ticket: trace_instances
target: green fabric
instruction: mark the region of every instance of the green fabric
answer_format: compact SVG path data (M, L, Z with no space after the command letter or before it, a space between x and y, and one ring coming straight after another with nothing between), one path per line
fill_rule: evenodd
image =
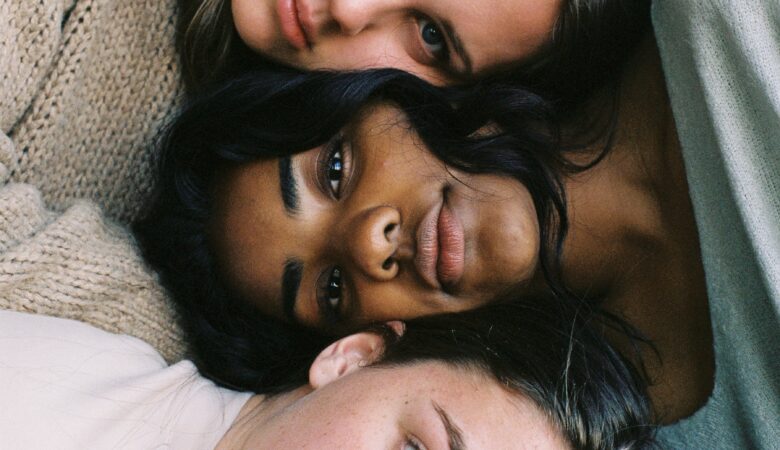
M653 21L686 166L691 198L694 206L706 276L715 344L716 366L715 390L707 405L691 417L660 430L659 435L664 448L723 449L780 449L780 3L776 0L659 0L653 4Z

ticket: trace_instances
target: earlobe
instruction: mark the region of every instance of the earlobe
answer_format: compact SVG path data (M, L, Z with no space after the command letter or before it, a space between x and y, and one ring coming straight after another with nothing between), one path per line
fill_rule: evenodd
M309 373L309 382L312 388L317 389L337 379L374 362L381 356L384 350L384 342L382 337L374 333L362 332L347 336L335 342L322 351L312 364Z

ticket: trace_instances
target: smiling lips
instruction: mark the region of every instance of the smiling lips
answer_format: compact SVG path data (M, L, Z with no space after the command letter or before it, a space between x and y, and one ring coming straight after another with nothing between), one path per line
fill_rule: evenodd
M279 16L282 33L291 45L297 49L301 50L309 48L310 44L304 28L299 16L299 12L296 0L277 0L277 12Z
M440 208L434 208L426 215L421 224L418 232L417 253L415 257L415 262L422 277L432 286L437 288L454 286L463 275L465 259L465 245L463 228L459 220L447 203L445 196Z

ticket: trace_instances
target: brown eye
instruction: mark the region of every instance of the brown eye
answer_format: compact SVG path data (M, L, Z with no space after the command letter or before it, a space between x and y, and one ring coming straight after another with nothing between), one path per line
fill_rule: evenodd
M343 279L341 269L336 266L331 269L323 273L321 279L323 281L318 289L317 300L321 315L323 316L327 323L334 324L338 323L342 305L343 295Z
M341 150L337 149L332 153L327 162L327 178L332 192L335 197L339 198L341 187L341 183L343 176L343 164Z
M345 151L345 141L343 136L339 134L333 137L321 153L317 163L317 178L320 186L324 193L337 200L341 198L345 180L349 169L349 159Z

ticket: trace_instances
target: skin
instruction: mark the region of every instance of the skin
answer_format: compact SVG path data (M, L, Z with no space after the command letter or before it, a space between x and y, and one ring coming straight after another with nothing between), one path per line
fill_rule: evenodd
M506 291L528 282L538 266L539 239L536 212L528 190L516 180L494 175L468 175L446 167L416 141L397 109L384 105L368 109L354 127L346 127L341 151L344 165L339 186L340 196L336 199L328 183L317 182L323 177L321 168L330 154L328 145L292 157L293 176L297 179L298 207L293 213L284 207L280 185L279 162L273 159L224 169L215 190L215 212L210 234L221 267L230 284L267 314L325 329L341 331L376 320L401 319L436 313L471 309L502 296ZM451 283L426 275L421 231L427 219L440 210L448 210L463 230L462 277ZM292 317L284 315L282 284L285 263L293 258L301 262L303 269ZM330 304L331 296L322 294L334 267L339 269L342 282L337 306Z
M697 235L682 158L655 45L650 40L644 44L622 77L619 115L614 144L604 160L587 171L563 178L569 210L570 228L563 250L562 272L570 290L581 299L601 304L606 310L624 318L654 344L654 349L645 348L643 361L651 382L649 392L660 421L668 423L690 415L706 402L714 384L714 358L706 288ZM474 176L462 198L479 198L478 204L489 204L480 196L489 191L492 203L478 214L480 232L466 236L466 247L478 249L479 258L472 258L465 273L488 277L490 289L465 289L461 292L477 296L477 302L467 296L456 304L464 310L490 300L478 295L512 290L516 294L544 295L547 287L538 273L536 258L524 253L532 249L538 253L538 228L527 192L517 183L502 177L486 178L482 184ZM386 150L375 155L370 178L375 180L376 205L394 205L394 200L379 194L399 192L398 202L410 201L423 193L437 192L425 183L440 183L447 172L410 137L405 127L383 127L384 136L367 139L365 148ZM263 201L254 206L255 214L223 220L220 233L234 236L222 238L222 244L241 235L238 224L264 220L269 216L259 212L264 206L278 209L270 192L275 184L270 167L265 170L268 186L261 192L260 185L241 188L243 178L262 179L262 169L248 167L227 174L236 181L224 182L220 202L228 205L219 213L230 217L239 204ZM424 304L425 294L407 285L401 285L386 298L373 293L360 298L367 305L354 321L405 317L433 312L413 305ZM267 248L228 266L230 275L249 294L264 284L257 274L265 273L269 280L278 279L280 269L251 267L251 262L280 257ZM321 235L322 224L315 221L317 227L308 234L293 234L298 243L295 251L305 252L309 245L322 252L318 239L338 235L339 226ZM263 245L282 242L282 237L266 222L249 231L263 237ZM631 342L624 335L607 331L614 345L630 358L635 356ZM336 254L352 247L345 236L328 249ZM578 156L584 164L601 150L600 142ZM238 252L228 252L223 244L224 261L243 256ZM301 317L305 323L317 324L302 308ZM408 300L399 302L405 291L414 295ZM500 215L484 221L488 210ZM593 114L598 114L598 97L594 99ZM294 229L292 222L281 222L286 229ZM236 196L235 192L244 192L253 199ZM252 242L243 240L239 244L251 248ZM357 135L367 134L360 127ZM253 175L241 176L243 170Z
M433 361L384 368L368 366L381 354L381 340L374 334L360 333L340 340L324 351L311 367L309 385L273 398L255 396L245 405L236 421L217 448L221 450L244 448L334 449L353 448L370 449L427 450L468 448L472 449L561 449L570 448L560 434L536 405L522 395L506 390L494 380L480 373ZM447 424L458 431L449 433Z
M614 144L607 157L593 168L565 180L571 228L564 245L563 268L565 279L573 292L588 300L597 301L607 310L623 317L653 343L654 349L644 348L643 360L650 380L649 392L659 421L669 423L690 415L706 402L713 388L715 370L711 327L704 274L696 225L690 200L682 156L655 43L649 38L642 45L622 75L618 123ZM624 335L612 332L609 337L625 356L636 356L632 346ZM599 143L589 154L594 154L601 148Z
M439 0L293 0L305 38L305 45L296 44L286 37L276 0L231 0L234 23L240 37L251 49L278 62L301 69L331 69L340 70L391 67L406 70L435 83L445 83L466 80L516 64L532 55L548 41L562 6L562 0L482 0L478 2ZM458 52L456 42L461 43L462 51Z

